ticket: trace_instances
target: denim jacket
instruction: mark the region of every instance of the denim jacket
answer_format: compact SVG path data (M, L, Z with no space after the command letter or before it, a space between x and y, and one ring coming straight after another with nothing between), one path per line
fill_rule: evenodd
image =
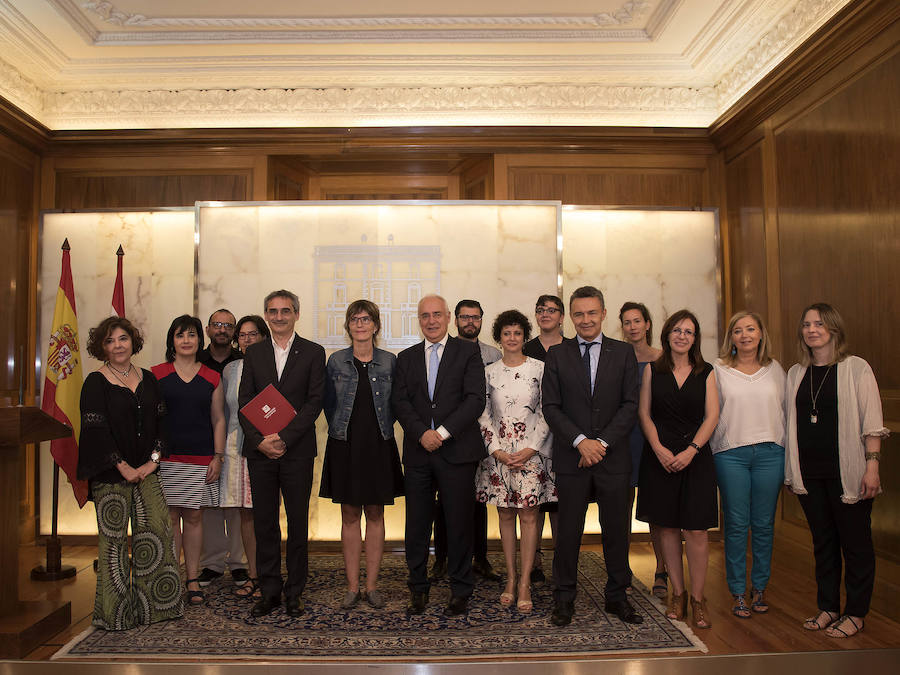
M329 427L328 436L341 440L347 440L347 432L356 394L359 374L353 361L352 346L330 355L327 364L327 374L323 407ZM375 348L372 360L368 367L376 415L382 436L385 440L393 437L394 417L390 405L392 382L396 359L393 353Z

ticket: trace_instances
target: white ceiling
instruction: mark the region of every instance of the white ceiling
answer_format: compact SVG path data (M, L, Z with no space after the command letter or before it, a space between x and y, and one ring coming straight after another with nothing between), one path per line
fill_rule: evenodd
M7 0L0 0L0 95L52 129L325 126L482 125L707 126L850 0L554 0L457 0L453 4L431 0L345 0L329 3L294 0Z

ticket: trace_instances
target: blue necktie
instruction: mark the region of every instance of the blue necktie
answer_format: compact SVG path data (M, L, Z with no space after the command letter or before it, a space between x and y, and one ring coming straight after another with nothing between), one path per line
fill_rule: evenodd
M583 343L584 348L583 359L590 386L591 393L593 394L594 383L593 380L591 366L591 361L590 352L591 346L598 344L599 343L595 342L587 342Z
M439 344L432 344L429 348L431 352L429 359L429 365L427 377L427 381L429 398L433 401L437 375L440 363L438 356L438 352ZM431 424L431 428L434 429L434 422L432 418Z

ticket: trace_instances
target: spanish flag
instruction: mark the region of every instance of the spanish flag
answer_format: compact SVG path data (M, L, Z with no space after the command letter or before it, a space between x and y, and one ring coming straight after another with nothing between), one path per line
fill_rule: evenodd
M70 259L70 247L67 238L63 244L61 277L57 295L47 358L41 410L73 429L73 437L51 441L51 454L58 465L66 474L73 488L75 497L81 508L86 503L88 494L88 482L77 480L78 448L77 444L80 432L80 395L83 382L77 324L75 298Z

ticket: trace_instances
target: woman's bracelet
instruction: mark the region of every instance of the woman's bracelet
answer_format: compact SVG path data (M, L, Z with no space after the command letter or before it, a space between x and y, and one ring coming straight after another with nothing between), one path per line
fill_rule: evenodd
M880 463L881 453L877 451L873 452L865 452L865 461L873 460Z

